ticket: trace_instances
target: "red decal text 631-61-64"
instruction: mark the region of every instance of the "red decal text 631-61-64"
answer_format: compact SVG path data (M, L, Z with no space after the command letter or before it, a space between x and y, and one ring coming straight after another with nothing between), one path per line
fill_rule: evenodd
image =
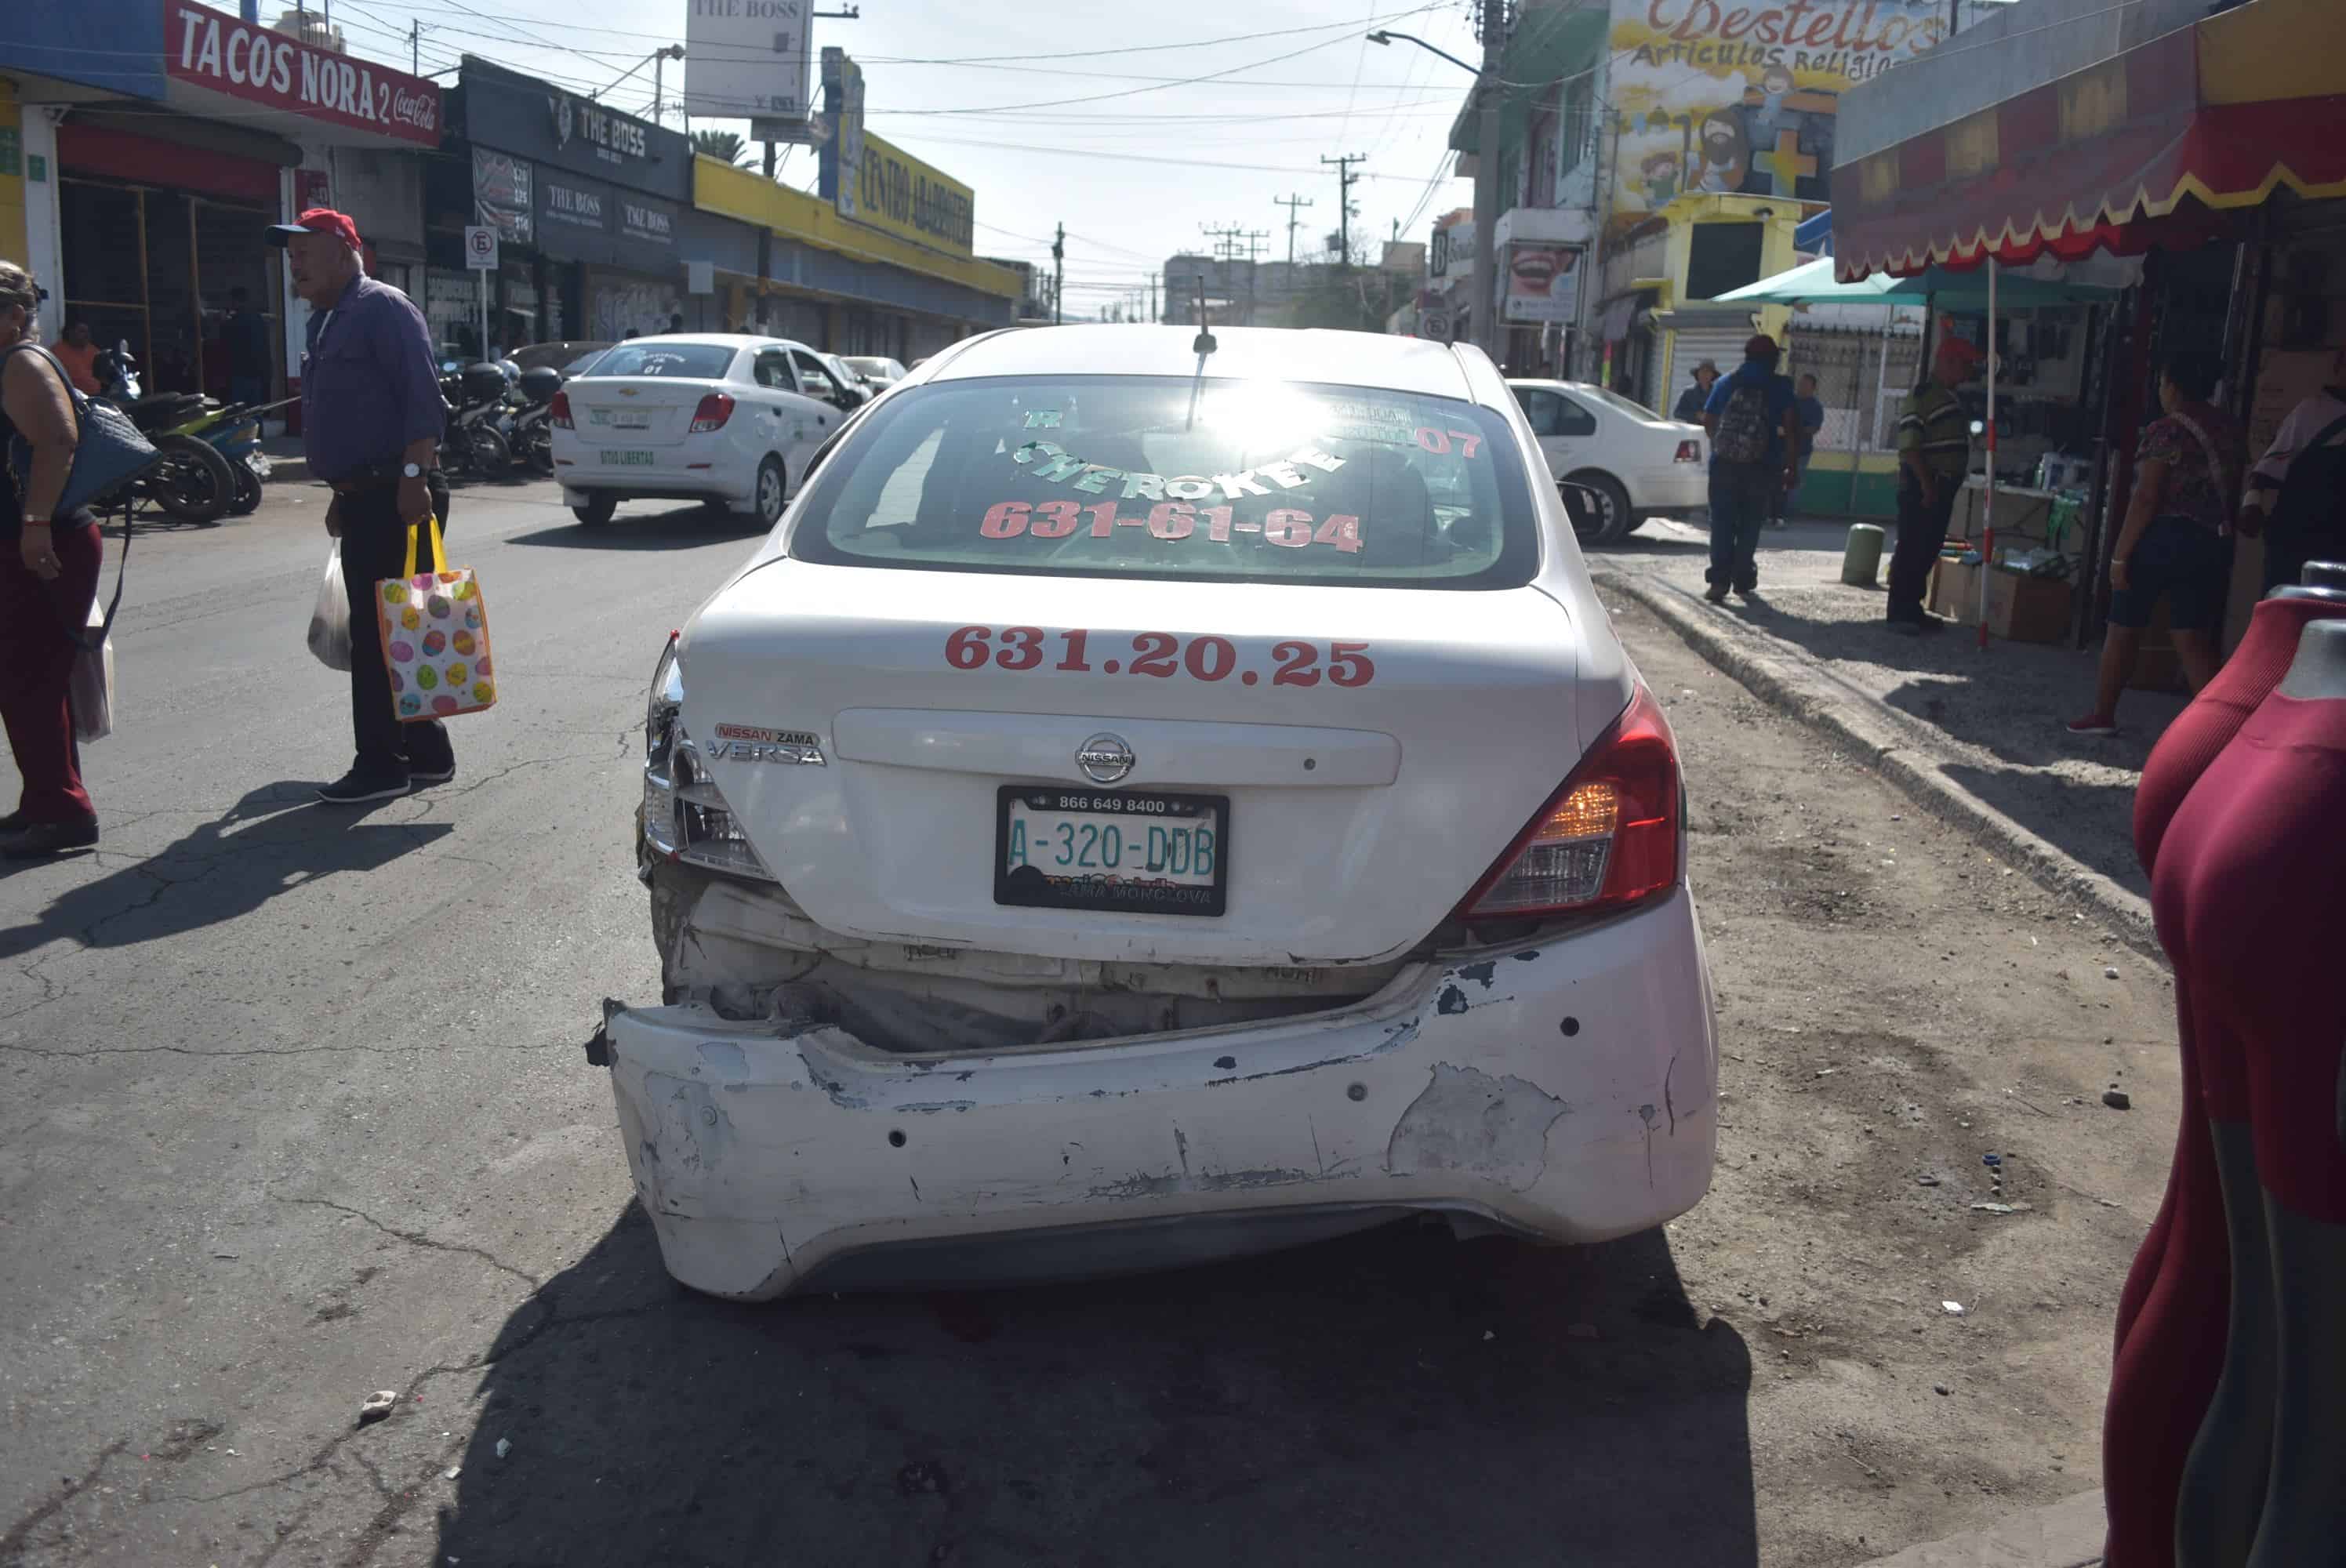
M954 669L1127 674L1159 678L1187 677L1209 682L1234 680L1243 686L1316 687L1322 683L1353 688L1372 683L1376 672L1367 642L1280 639L1260 647L1213 635L1186 637L1161 631L1095 636L1086 629L1051 630L1032 626L962 626L944 638L944 660Z

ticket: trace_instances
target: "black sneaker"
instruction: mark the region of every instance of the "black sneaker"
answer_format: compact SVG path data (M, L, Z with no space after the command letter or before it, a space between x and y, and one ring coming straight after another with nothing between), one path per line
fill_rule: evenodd
M452 780L456 770L452 760L444 766L436 768L426 768L411 765L408 776L413 786L418 788L444 784Z
M1748 598L1756 593L1758 583L1756 578L1739 582L1734 585L1733 591L1738 595Z
M1713 605L1723 605L1727 600L1730 586L1725 583L1712 583L1704 595L1705 602Z
M1912 637L1921 637L1925 629L1920 622L1906 617L1893 617L1885 621L1885 629L1895 635Z
M70 850L93 847L98 840L98 826L95 817L79 822L36 822L24 825L18 831L0 842L0 859L25 860L46 858Z
M21 809L0 816L0 835L19 832L30 825Z
M411 787L409 775L404 772L376 771L353 769L341 779L318 789L320 800L332 804L355 804L393 798L406 793Z

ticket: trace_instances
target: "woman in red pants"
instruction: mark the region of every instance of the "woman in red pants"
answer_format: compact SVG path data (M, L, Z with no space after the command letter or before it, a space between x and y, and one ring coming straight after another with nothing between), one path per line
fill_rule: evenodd
M16 351L37 341L36 310L45 293L22 267L0 259L0 450L8 454L0 463L0 714L23 785L18 809L0 820L0 857L29 860L96 844L97 817L80 776L67 688L78 636L96 593L102 547L97 524L87 511L66 516L52 515L72 465L79 433L71 398L55 362L44 351Z

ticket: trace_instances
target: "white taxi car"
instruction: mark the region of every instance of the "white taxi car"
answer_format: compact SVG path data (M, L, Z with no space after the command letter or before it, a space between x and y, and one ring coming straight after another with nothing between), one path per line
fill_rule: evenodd
M1593 1241L1653 1227L1698 1201L1713 1168L1716 1050L1702 944L1685 870L1685 801L1672 732L1611 630L1519 405L1481 351L1359 333L1092 326L1001 332L952 346L849 423L772 535L661 652L650 692L639 845L667 992L659 1006L609 1003L588 1058L609 1067L635 1186L677 1278L723 1297L1098 1272L1295 1243L1422 1211L1545 1241Z
M555 473L579 523L591 527L607 524L622 500L698 499L716 509L750 513L770 526L779 518L817 451L865 399L842 384L814 351L790 341L736 334L683 334L634 339L614 345L566 382L552 401L550 414Z
M1587 383L1516 378L1508 382L1529 422L1541 453L1556 481L1577 486L1586 504L1576 510L1576 521L1582 544L1616 544L1654 515L1695 520L1708 515L1708 438L1702 426L1670 420L1606 388Z

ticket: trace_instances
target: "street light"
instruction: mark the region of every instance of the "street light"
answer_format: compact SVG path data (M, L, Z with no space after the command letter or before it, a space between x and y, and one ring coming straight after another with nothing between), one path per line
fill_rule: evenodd
M1479 76L1481 73L1476 67L1423 39L1408 34L1381 29L1367 34L1368 41L1381 45L1389 45L1397 39L1412 43L1434 54L1473 75Z
M1497 216L1497 143L1500 133L1500 80L1506 7L1503 0L1481 0L1480 33L1484 64L1480 69L1419 37L1382 28L1366 35L1370 42L1387 46L1397 38L1415 45L1474 75L1478 114L1477 160L1474 179L1475 249L1474 298L1470 309L1474 341L1495 361L1498 357L1498 293L1494 270L1494 233Z

